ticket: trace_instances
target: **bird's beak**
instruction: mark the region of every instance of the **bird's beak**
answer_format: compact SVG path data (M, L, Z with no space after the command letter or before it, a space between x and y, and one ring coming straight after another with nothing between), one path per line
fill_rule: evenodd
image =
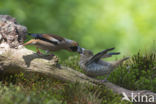
M82 52L82 48L78 46L77 51L80 55Z
M78 46L77 52L80 54L83 54L83 52L85 49Z

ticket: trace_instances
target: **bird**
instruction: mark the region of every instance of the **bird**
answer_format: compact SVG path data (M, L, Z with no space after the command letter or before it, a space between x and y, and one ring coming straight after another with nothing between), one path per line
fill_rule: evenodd
M103 50L104 51L98 52L98 53L94 55L92 51L91 50L87 50L83 48L81 48L80 59L79 64L81 69L82 68L84 70L85 74L89 76L94 78L98 76L102 76L107 75L105 79L101 81L103 81L103 82L107 81L107 79L110 73L117 67L126 60L130 58L128 57L126 57L122 59L118 60L114 62L107 62L102 60L102 58L105 58L110 57L114 55L118 55L121 53L119 52L108 52L110 51L115 49L116 48L111 48Z
M33 39L32 39L22 45L24 46L28 45L32 45L36 46L37 52L38 54L42 54L41 53L39 49L45 50L46 52L46 53L62 50L62 49L72 52L76 52L80 53L81 48L79 47L78 43L73 40L68 39L57 35L49 34L45 34L33 33L29 33L27 34L33 37Z

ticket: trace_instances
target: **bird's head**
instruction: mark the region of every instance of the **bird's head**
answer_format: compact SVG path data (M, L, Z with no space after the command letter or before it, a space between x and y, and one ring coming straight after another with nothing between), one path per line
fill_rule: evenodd
M82 51L78 43L72 40L68 40L70 39L66 40L67 44L67 47L66 48L68 51L81 53Z
M84 63L83 64L87 62L89 60L91 60L89 59L93 56L93 52L89 50L82 48L80 49L82 49L82 53L80 55L80 63Z
M82 49L82 55L88 57L93 56L93 52L89 50L87 50L83 48Z

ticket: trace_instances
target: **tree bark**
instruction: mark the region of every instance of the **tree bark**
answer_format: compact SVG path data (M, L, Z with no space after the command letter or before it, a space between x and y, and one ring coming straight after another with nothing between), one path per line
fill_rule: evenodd
M133 92L134 95L138 95L136 94L140 93L140 95L154 95L156 100L156 94L152 92L144 90L141 91L131 91L127 89L121 87L110 82L106 82L102 83L99 81L95 79L89 77L84 74L70 68L62 66L58 64L58 58L55 56L39 55L30 50L29 50L25 48L21 45L23 42L27 33L27 30L25 26L18 25L15 19L9 16L5 15L0 15L0 62L0 72L12 73L25 72L33 72L40 73L50 78L50 77L67 82L74 82L87 83L92 85L96 85L101 84L112 90L114 92L118 94L122 94L124 92L126 93L128 97L131 97L131 93Z

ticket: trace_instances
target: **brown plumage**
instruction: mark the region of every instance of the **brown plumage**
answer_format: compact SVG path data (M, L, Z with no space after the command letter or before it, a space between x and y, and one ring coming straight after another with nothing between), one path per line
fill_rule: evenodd
M36 39L32 39L24 44L24 46L29 45L34 45L38 48L37 49L39 48L47 51L58 51L63 49L66 50L73 52L80 52L80 48L77 42L74 41L69 39L64 38L60 36L55 35L43 34L33 34L29 33L29 35L30 35Z

